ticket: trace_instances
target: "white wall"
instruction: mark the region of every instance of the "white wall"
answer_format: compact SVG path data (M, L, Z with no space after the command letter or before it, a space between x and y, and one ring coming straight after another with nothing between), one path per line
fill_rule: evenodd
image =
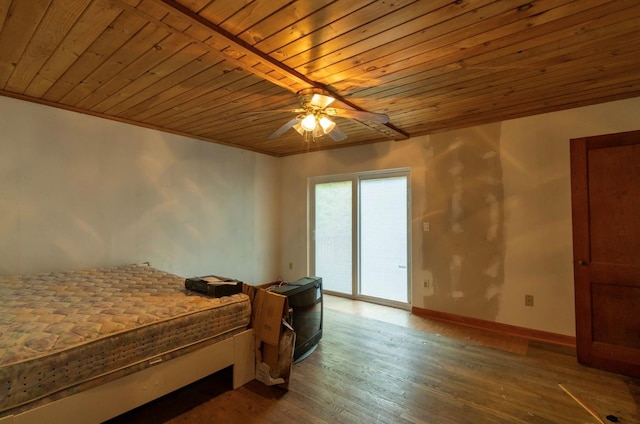
M147 261L158 268L184 276L212 273L239 278L252 283L271 281L277 277L279 234L279 172L276 158L13 99L0 96L0 266L0 273L5 275L98 266L106 266Z
M407 141L382 143L313 153L282 158L281 192L282 200L282 250L280 265L285 279L291 280L307 274L307 181L308 177L402 167L411 167L412 205L412 302L415 307L441 311L567 335L574 335L574 324L569 146L571 138L639 129L640 98L637 98L416 138ZM534 294L534 308L524 306L524 294ZM430 221L431 232L422 232L422 221ZM423 287L425 278L433 284L428 288ZM288 263L294 263L293 269L288 271Z
M307 275L307 178L315 176L403 167L411 167L413 306L569 335L574 335L569 158L569 138L638 129L639 98L480 126L398 142L381 143L280 158L276 158L16 100L0 96L0 273L4 275L148 261L159 268L185 276L218 273L257 283L271 281L278 276L291 280ZM535 307L524 307L523 294L535 295ZM430 221L431 232L422 232L422 221ZM425 278L433 284L425 289Z
M504 203L506 244L505 279L497 321L575 336L571 210L569 140L573 138L636 130L640 129L640 98L631 99L503 122L502 127L502 164L504 175L505 199ZM522 307L524 294L534 294L535 308Z

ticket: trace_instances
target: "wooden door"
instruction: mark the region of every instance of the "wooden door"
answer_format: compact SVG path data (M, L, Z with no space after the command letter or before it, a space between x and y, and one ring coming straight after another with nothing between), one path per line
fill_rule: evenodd
M630 132L571 140L571 170L576 325L577 361L586 365L628 375L640 376L640 131Z

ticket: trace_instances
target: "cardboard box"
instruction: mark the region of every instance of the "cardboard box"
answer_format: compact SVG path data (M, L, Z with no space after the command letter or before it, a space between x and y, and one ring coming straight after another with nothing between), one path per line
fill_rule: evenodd
M274 293L258 288L252 305L254 309L254 330L257 336L263 341L274 346L279 346L280 335L282 324L282 320L288 313L288 300L286 296Z
M288 389L292 368L295 340L295 333L291 327L285 322L281 335L279 346L273 346L270 344L262 342L256 353L256 379L267 385L277 385L283 388Z
M256 339L256 379L268 385L278 385L286 389L288 385L291 374L295 342L295 332L288 322L290 316L288 297L266 290L271 284L260 286L252 286L245 284L242 290L251 297L252 309L251 327L253 327Z

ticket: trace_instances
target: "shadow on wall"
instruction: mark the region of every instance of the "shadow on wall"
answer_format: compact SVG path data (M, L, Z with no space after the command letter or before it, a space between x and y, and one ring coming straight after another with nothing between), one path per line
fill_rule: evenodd
M425 221L430 223L430 230L423 233L424 304L426 308L488 320L495 320L498 312L500 295L504 281L504 260L505 254L502 169L500 157L500 124L494 124L431 136L425 147L427 168Z

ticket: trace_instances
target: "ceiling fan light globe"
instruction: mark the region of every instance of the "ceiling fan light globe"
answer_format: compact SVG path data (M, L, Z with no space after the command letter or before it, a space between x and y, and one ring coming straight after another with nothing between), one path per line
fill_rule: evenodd
M325 116L323 116L319 119L319 123L322 128L324 134L328 134L330 132L335 128L336 124L332 120Z
M316 127L316 119L314 115L310 114L309 114L301 121L301 125L304 130L307 131L313 131Z
M305 131L302 127L301 120L298 120L298 121L292 128L296 130L300 135L304 135Z

